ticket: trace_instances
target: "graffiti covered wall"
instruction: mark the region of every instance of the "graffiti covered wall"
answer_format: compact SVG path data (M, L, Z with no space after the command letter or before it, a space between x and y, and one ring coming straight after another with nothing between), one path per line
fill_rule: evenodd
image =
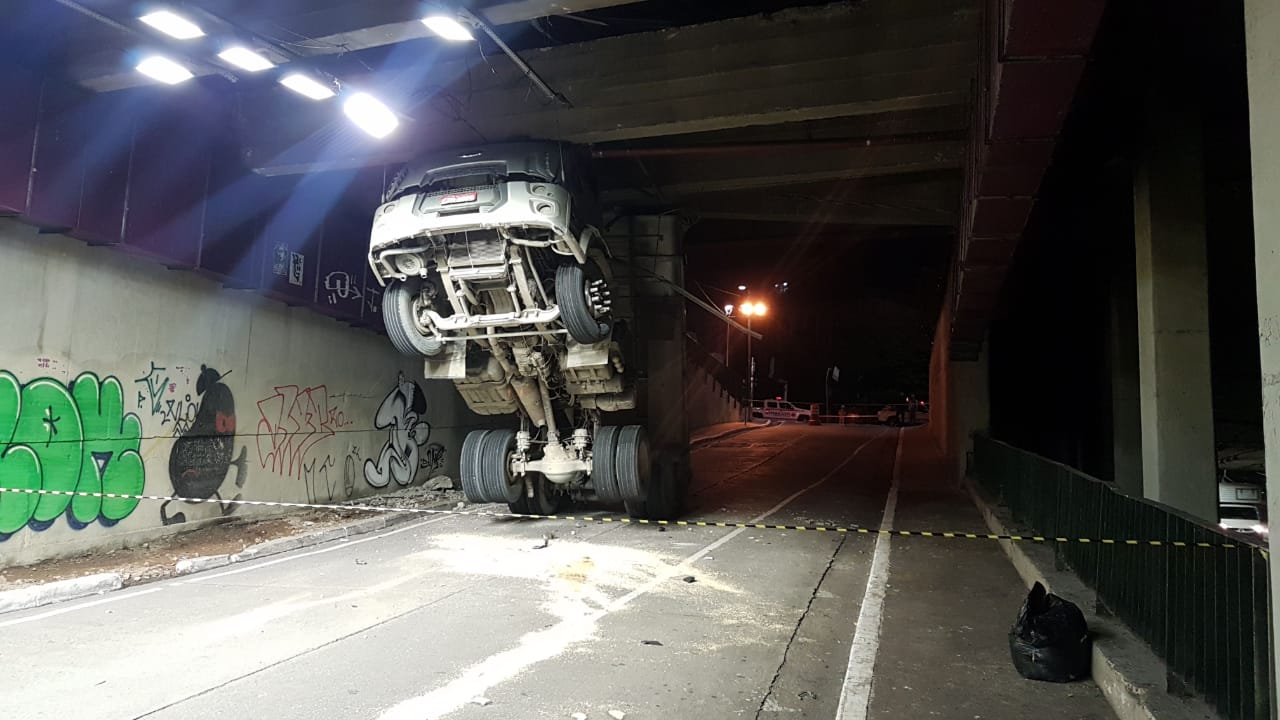
M421 381L419 363L394 353L386 339L310 312L221 287L201 278L59 236L41 234L12 220L0 220L0 443L0 487L161 496L164 500L0 493L0 566L141 543L216 518L280 512L228 502L238 499L328 503L409 486L440 473L456 476L457 450L465 433L479 424L449 385Z

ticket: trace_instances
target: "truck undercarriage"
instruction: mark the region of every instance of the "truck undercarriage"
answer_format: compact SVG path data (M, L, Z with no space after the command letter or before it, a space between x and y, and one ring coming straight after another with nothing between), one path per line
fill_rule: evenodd
M368 262L384 288L383 311L389 338L402 354L423 357L425 378L452 382L471 410L482 415L508 415L518 418L518 428L473 431L464 440L461 459L462 487L469 501L507 503L514 512L549 514L570 497L626 504L643 512L650 472L648 439L643 425L606 425L604 414L636 408L635 383L628 370L621 341L629 321L613 314L611 259L600 235L586 164L578 151L551 143L522 143L437 154L406 166L375 215Z

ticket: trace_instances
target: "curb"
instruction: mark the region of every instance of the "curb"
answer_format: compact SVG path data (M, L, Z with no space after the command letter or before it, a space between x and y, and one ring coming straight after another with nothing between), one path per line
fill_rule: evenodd
M1028 588L1038 581L1051 591L1064 597L1075 598L1095 636L1090 674L1119 720L1213 720L1217 715L1200 699L1176 697L1166 692L1166 665L1148 646L1117 619L1098 615L1093 609L1095 593L1069 570L1056 570L1054 551L1048 546L1031 546L1000 539L999 544ZM966 478L962 484L981 514L991 534L1015 534L1008 529L1013 524L1003 509L993 508L981 495L970 479Z
M116 590L123 588L123 579L120 573L102 573L0 592L0 614L14 611L27 609Z
M755 430L773 426L771 423L759 424L748 424L744 423L745 427L734 428L720 434L708 437L700 438L689 443L690 449L695 449L723 439Z
M371 533L417 519L421 513L392 511L385 514L356 521L344 526L293 536L279 538L247 547L239 553L201 556L180 560L173 566L173 576L181 576L317 545ZM0 592L0 614L43 606L122 589L124 577L119 573L100 573ZM450 501L426 506L419 509L434 509L454 504Z
M290 537L279 538L249 546L237 554L197 557L179 562L175 569L181 575L183 563L206 564L186 572L196 572L200 570L266 557L290 551L371 533L419 518L420 513L392 511L386 514L372 517L343 526ZM419 509L436 509L452 502L423 507ZM227 560L218 564L223 557Z

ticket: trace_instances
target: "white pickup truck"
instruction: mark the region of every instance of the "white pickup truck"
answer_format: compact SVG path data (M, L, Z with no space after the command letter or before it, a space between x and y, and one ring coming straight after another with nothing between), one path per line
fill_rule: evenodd
M752 409L752 418L759 419L808 423L812 414L811 410L807 407L802 408L784 400L775 399L757 402Z

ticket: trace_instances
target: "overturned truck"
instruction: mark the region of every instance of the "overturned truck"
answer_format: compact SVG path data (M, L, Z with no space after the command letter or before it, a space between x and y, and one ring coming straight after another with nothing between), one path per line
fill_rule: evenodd
M388 336L399 353L423 358L426 379L452 382L474 413L518 417L518 428L472 431L461 448L461 485L469 501L507 503L514 513L552 514L571 498L624 504L635 517L664 518L678 514L687 479L687 449L667 441L656 470L637 394L638 374L628 366L629 357L645 345L632 336L634 303L615 304L614 260L603 236L589 156L582 148L547 141L496 145L432 153L406 165L395 177L374 217L368 258L374 274L384 286L383 313Z

